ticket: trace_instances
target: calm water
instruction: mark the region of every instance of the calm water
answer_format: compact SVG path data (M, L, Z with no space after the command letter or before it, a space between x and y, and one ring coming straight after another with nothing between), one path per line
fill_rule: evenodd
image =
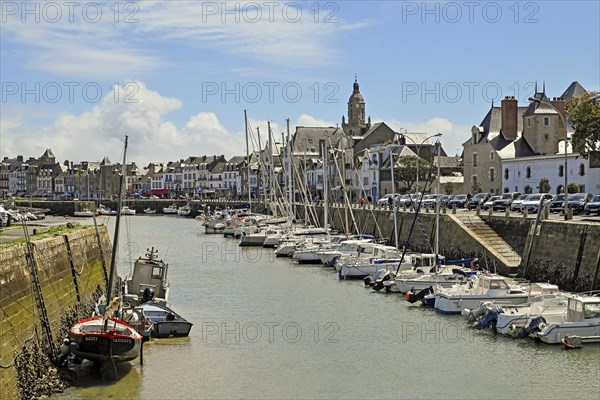
M528 340L512 340L469 329L461 316L441 316L428 309L408 304L401 295L374 293L364 288L361 281L338 281L337 275L322 267L295 265L287 259L276 259L268 249L238 248L236 240L203 234L203 227L196 220L162 216L128 217L121 235L121 248L133 251L135 258L152 245L170 265L171 301L173 309L194 323L190 338L154 340L144 346L144 367L137 361L119 367L119 380L107 384L98 379L91 367L79 369L80 382L57 398L75 399L316 398L427 398L450 399L488 398L501 399L595 399L600 393L600 347L592 346L576 351L565 351L559 346L540 345ZM122 275L129 270L129 264L120 267ZM129 258L123 249L120 259Z

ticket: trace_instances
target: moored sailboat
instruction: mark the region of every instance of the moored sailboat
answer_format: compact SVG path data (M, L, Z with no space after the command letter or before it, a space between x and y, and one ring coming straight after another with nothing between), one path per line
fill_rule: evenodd
M131 325L116 316L122 315L121 300L117 296L107 307L99 307L104 309L103 315L97 315L79 321L69 330L70 350L75 356L101 364L101 369L105 378L116 379L116 368L115 363L131 361L141 355L143 336ZM113 292L113 284L115 280L116 268L116 255L118 247L119 227L121 217L127 146L127 137L126 135L123 159L123 169L119 182L119 197L114 237L106 299L111 299Z

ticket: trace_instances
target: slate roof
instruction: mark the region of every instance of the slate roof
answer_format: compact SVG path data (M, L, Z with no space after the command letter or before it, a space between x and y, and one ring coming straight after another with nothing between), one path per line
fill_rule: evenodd
M574 97L580 97L585 94L588 93L577 81L573 81L565 91L560 97L564 98L565 100L569 100Z

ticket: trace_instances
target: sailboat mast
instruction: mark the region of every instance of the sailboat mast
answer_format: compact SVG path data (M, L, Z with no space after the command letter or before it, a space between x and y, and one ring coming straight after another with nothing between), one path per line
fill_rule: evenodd
M259 169L260 174L257 174L257 199L263 198L263 203L266 207L265 201L266 203L264 188L264 177L263 158L262 145L259 127L257 127L258 145L259 165L258 163Z
M328 140L329 136L328 131L325 131L325 140L323 144L323 185L324 207L324 223L323 225L325 229L325 233L327 234L329 233L328 212L328 178L327 174L328 168Z
M269 202L273 203L273 178L274 174L273 163L272 138L272 135L270 121L268 121L268 159L267 157L268 163L267 174L268 184Z
M248 198L250 213L251 211L251 197L250 176L250 170L251 172L250 163L249 145L248 138L248 131L247 112L248 111L244 110L245 131L246 137L246 143L247 165L247 178L248 194Z
M289 216L292 220L294 219L293 196L293 189L292 166L292 145L290 137L290 119L286 119L287 129L287 146L288 150L287 155L288 155L287 162L288 166L287 170L288 176L288 203L289 211L288 209Z
M437 142L437 148L438 152L437 157L437 185L436 191L437 191L436 214L436 230L435 247L435 251L436 265L438 264L439 246L439 235L440 213L441 200L440 193L440 177L441 179L440 170L440 166L441 144L439 140Z
M114 286L114 278L116 266L116 256L118 248L119 229L120 223L123 194L124 183L126 171L126 159L128 140L128 136L125 136L125 143L124 148L122 170L119 182L119 193L114 237L111 258L108 286L106 290L107 305L111 303L113 284Z

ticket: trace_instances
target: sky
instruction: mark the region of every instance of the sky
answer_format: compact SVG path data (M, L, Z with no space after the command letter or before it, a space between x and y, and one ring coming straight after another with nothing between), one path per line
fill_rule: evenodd
M165 1L94 2L72 1L30 2L1 0L0 5L0 157L39 157L47 147L52 149L58 161L98 161L107 156L115 162L121 157L124 135L129 135L129 160L145 165L149 162L165 162L198 155L245 155L244 109L247 113L255 144L258 127L264 144L268 120L276 139L280 139L289 118L292 133L296 126L336 126L347 113L347 103L356 76L366 103L366 113L375 122L384 121L397 130L403 128L411 132L442 133L441 141L448 155L460 154L472 126L480 123L492 104L511 94L525 105L537 82L550 98L558 96L575 80L590 92L600 90L600 1L317 1L301 2L259 1Z

